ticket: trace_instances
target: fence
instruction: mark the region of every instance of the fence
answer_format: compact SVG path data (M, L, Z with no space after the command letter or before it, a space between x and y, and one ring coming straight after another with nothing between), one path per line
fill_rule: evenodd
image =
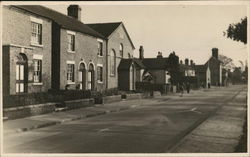
M168 93L170 90L170 85L166 84L158 84L146 82L136 82L136 90L142 92L158 91L160 91L162 93Z

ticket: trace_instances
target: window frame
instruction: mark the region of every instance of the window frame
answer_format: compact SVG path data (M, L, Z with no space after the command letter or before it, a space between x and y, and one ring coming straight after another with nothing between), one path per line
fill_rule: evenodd
M67 64L66 78L67 84L75 84L75 62L71 61L67 61L67 62L66 66ZM72 67L71 68L73 69L69 69L70 64ZM72 74L71 75L71 76L68 75ZM69 73L70 72L72 73ZM70 78L72 79L69 79Z
M103 77L103 65L102 64L97 64L97 69L96 70L97 70L97 81L98 83L103 83L104 80L103 80L105 78ZM100 71L99 71L99 68L100 68ZM101 72L99 73L99 72ZM100 75L100 76L99 75ZM101 79L100 79L101 78Z
M119 48L119 53L121 54L119 54L122 59L124 55L124 47L122 43L120 43Z
M72 31L67 30L66 33L67 31L67 52L71 53L75 53L76 49L76 33Z
M98 42L98 55L99 57L103 57L103 42L99 41Z
M43 30L42 24L34 21L31 21L31 45L36 46L42 46L43 43L42 42L43 37L42 36L42 31L43 33L42 28Z
M111 50L110 59L110 76L113 76L113 78L116 74L116 53L114 49ZM112 69L112 62L113 60L113 64L114 64Z
M42 85L42 60L40 59L33 59L34 66L33 77L33 85ZM39 77L38 78L38 81L36 81L35 76ZM36 61L37 63L37 71L36 68Z

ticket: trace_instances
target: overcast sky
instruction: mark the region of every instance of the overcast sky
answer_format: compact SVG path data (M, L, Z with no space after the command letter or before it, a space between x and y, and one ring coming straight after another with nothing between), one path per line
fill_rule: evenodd
M244 64L247 57L247 46L242 43L230 40L223 36L223 31L225 31L230 23L238 22L247 15L247 10L246 5L99 5L81 5L82 11L82 22L87 23L97 23L122 21L124 24L136 48L134 52L134 56L138 56L138 49L140 45L144 46L145 57L155 57L158 51L163 52L163 56L167 57L172 51L175 51L182 61L186 58L193 59L196 64L204 64L211 55L211 49L215 47L219 48L219 53L227 56L233 59L235 64L239 66L239 60L243 60ZM65 14L67 13L67 5L58 5L56 6L47 6Z

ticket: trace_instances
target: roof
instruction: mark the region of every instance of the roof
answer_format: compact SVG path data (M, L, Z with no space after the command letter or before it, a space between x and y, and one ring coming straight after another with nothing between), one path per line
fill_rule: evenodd
M223 63L222 61L212 56L213 57L208 58L210 59L204 64L208 64L209 61L213 60L218 62Z
M146 65L146 68L150 70L150 69L165 70L167 67L168 62L168 58L146 58L142 59L142 62L145 67Z
M108 23L93 23L87 24L87 25L95 30L107 38L109 38L116 29L121 25L122 25L125 31L126 35L127 35L130 42L133 48L135 49L135 47L125 27L123 23L124 22L112 22Z
M116 22L112 23L101 23L87 24L87 25L100 33L107 38L113 33L122 22Z
M118 67L119 70L128 70L130 67L132 63L134 63L138 66L143 69L144 68L146 67L137 59L121 59L120 63Z
M80 21L74 18L63 14L43 6L37 5L15 5L15 7L22 9L27 11L41 16L52 20L62 27L63 28L70 30L79 32L93 36L105 39L105 37L104 36Z
M205 65L195 65L195 70L198 72L206 72L207 68L207 66Z

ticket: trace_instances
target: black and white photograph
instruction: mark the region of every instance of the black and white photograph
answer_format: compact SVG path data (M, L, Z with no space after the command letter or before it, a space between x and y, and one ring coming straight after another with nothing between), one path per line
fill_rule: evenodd
M167 156L204 156L208 157L218 155L224 157L234 156L249 157L249 116L248 99L249 27L248 23L250 2L246 1L107 1L68 1L10 2L1 2L1 90L1 108L2 112L1 133L1 156L34 156L38 155L55 156L65 156L110 155L115 156L124 155L133 156L137 155L146 156L162 155Z

